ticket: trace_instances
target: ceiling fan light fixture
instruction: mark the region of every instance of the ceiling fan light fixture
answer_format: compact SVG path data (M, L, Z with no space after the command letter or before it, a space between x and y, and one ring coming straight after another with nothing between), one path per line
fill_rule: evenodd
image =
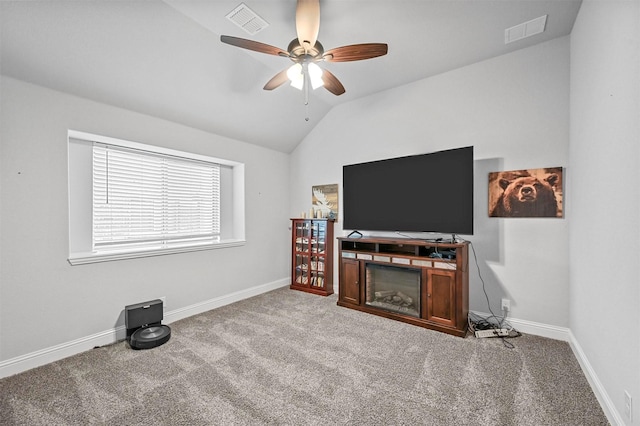
M299 90L303 89L305 82L305 72L308 76L312 89L314 90L324 85L322 78L323 71L317 64L313 63L304 64L294 63L287 71L287 77L290 81L292 86Z
M221 42L241 48L253 51L287 58L292 61L294 65L279 72L266 83L263 90L272 90L290 81L291 86L305 92L305 104L308 104L309 87L315 90L319 87L323 87L331 93L337 96L344 94L345 90L341 82L327 69L320 68L316 63L320 61L333 62L346 62L366 60L386 55L389 51L386 43L368 43L354 44L337 47L325 52L324 48L317 38L319 28L320 8L320 0L297 0L296 13L296 27L297 37L290 42L286 51L274 46L256 41L225 35L220 36ZM242 4L230 14L234 19L247 18L251 19L255 13L249 13L246 5Z
M323 71L317 64L313 63L308 63L308 72L311 85L314 90L324 85L322 78Z
M304 80L304 76L302 72L302 64L296 63L291 66L287 71L287 77L291 82L291 86L299 90L303 90Z

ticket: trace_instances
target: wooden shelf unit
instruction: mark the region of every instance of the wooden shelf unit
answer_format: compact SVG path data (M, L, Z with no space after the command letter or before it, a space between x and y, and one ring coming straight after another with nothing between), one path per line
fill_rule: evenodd
M334 233L334 219L306 219L292 218L292 275L290 288L324 296L328 296L334 293L333 286L333 255Z
M454 243L431 242L426 240L376 237L350 238L342 236L339 240L339 288L338 305L462 337L466 336L468 323L468 242ZM400 296L412 302L417 297L419 302L416 307L389 308L390 304L376 302L378 295L384 296L389 291L373 292L373 282L376 271L387 269L391 274L398 273L398 281L405 281L404 275L415 277L419 290L415 290L416 297L409 297L399 292ZM398 299L402 306L407 304ZM375 292L375 305L373 300Z

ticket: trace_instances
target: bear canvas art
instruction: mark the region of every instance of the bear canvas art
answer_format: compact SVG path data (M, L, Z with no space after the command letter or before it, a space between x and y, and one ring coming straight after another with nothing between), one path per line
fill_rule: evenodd
M563 195L562 191L563 171L562 167L496 172L489 173L489 217L563 217Z

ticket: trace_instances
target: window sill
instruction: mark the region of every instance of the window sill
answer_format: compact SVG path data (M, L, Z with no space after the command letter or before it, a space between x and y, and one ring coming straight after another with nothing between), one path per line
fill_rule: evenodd
M146 249L105 253L86 252L84 253L74 253L70 254L68 261L72 266L95 263L123 260L138 258L158 256L198 251L218 249L241 246L243 246L247 241L238 239L239 240L226 240L210 244L185 247L178 247L162 249Z

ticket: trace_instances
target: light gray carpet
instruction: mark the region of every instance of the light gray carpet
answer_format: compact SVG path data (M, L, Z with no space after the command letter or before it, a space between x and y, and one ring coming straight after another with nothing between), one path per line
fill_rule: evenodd
M607 421L567 343L528 335L510 340L516 348L506 349L499 339L459 338L336 306L336 296L320 297L284 288L171 324L172 336L167 344L150 350L134 351L124 342L96 349L0 381L0 425L76 425L95 424L128 425L339 425L607 425Z

